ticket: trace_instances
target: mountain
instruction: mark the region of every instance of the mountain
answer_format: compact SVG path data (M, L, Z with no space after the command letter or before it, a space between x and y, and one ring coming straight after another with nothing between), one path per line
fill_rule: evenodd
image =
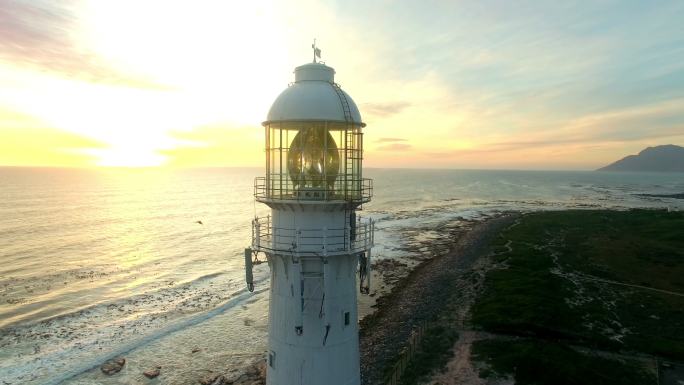
M643 171L666 172L684 172L684 147L673 145L660 145L662 146L649 147L643 150L637 155L630 155L605 167L600 168L596 171Z

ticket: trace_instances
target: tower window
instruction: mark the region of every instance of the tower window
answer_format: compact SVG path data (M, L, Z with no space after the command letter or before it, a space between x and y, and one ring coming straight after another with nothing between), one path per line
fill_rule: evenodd
M344 315L344 326L349 325L350 321L350 314L349 312L345 312Z

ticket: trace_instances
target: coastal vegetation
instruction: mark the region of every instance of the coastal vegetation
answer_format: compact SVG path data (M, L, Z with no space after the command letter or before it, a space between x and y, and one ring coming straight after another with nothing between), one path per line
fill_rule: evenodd
M596 384L629 384L656 383L659 361L684 362L684 235L684 213L650 210L604 211L566 211L533 213L522 216L516 224L503 231L494 242L493 268L486 275L485 288L472 307L472 326L487 333L491 336L475 342L472 351L483 377L513 377L517 384L573 384L590 382Z
M488 367L480 370L480 376L484 378L502 376L515 378L515 384L544 384L567 385L589 384L598 385L617 385L654 384L655 379L643 362L637 359L628 360L607 358L597 354L587 354L565 344L549 341L543 341L532 339L514 341L502 339L489 339L477 341L473 346L475 359L486 359Z

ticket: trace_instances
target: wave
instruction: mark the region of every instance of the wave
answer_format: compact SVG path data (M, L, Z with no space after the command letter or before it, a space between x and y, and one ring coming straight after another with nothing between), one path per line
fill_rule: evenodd
M187 306L162 313L145 312L131 316L123 313L120 320L106 312L120 310L124 302L130 302L131 298L90 307L89 311L80 311L51 318L50 320L31 325L23 325L15 329L5 329L0 339L4 351L4 362L0 366L0 377L9 382L48 384L57 384L91 369L114 357L124 354L165 336L203 322L238 306L254 296L267 291L268 286L251 293L244 288L225 295L224 301L214 305L209 309L191 313L186 312L198 301L183 299ZM223 275L223 273L211 273L174 288L181 291L190 286ZM262 271L257 274L256 283L261 283L268 279L269 275ZM27 349L33 349L35 344L43 344L43 351L37 351L33 354L27 353ZM23 353L14 345L24 345ZM15 349L16 356L10 357L11 349ZM176 316L169 315L176 310ZM48 381L40 377L49 377ZM61 330L58 336L56 330ZM42 339L49 334L46 340ZM63 370L65 366L70 368Z
M67 311L59 311L55 314L49 314L51 304L55 301L52 297L42 300L40 296L34 296L33 299L25 302L27 306L35 307L39 305L43 316L26 312L22 318L2 324L0 330L16 328L28 328L38 324L45 323L57 322L87 314L97 313L110 308L117 308L128 304L143 305L153 298L162 298L177 297L181 293L185 294L189 289L206 281L226 274L226 272L215 272L206 274L170 287L161 287L152 290L148 290L144 293L121 297L111 300L104 300L80 306L72 304ZM109 279L112 273L108 271L96 271L81 268L68 270L55 274L51 274L43 277L38 281L33 280L29 281L19 278L6 280L6 285L17 286L25 286L36 290L44 285L59 287L62 281L86 279L92 277ZM88 287L81 290L74 290L73 293L87 295ZM42 285L32 287L28 285Z
M125 354L148 343L189 327L199 324L239 305L253 296L269 290L267 287L262 289L256 290L252 293L244 289L237 293L234 298L208 312L189 317L156 331L128 344L124 345L119 348L102 355L96 356L65 372L43 383L43 385L57 385L76 376L94 368L106 361Z

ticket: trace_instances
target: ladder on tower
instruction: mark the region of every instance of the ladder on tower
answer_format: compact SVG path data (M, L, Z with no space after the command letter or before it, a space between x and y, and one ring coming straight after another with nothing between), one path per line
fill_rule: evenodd
M331 83L332 86L339 98L342 106L345 120L348 123L353 123L353 118L351 114L349 103L344 93L341 89L340 85L336 83Z

